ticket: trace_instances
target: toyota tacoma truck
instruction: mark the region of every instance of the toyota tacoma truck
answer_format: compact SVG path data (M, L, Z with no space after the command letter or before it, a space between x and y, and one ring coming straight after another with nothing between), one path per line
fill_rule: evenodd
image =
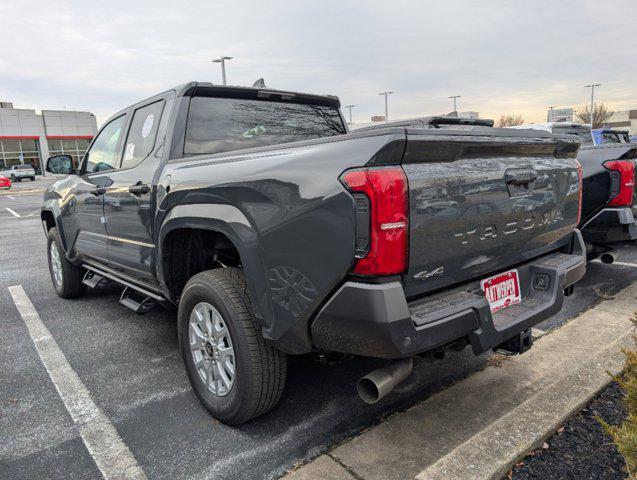
M559 311L565 297L585 272L585 250L579 230L581 170L576 160L579 141L542 132L496 129L479 125L443 125L433 119L421 128L391 127L370 132L348 133L337 97L190 82L125 109L105 122L76 170L69 156L53 156L46 161L49 172L69 174L45 191L41 217L48 241L48 264L56 294L68 299L110 281L122 286L121 304L142 313L157 305L176 305L180 349L195 394L214 417L231 425L245 422L272 409L283 393L288 355L363 356L389 359L387 367L362 378L357 387L364 400L376 402L409 374L414 355L439 356L448 348L461 349L470 345L476 355L495 348L520 353L531 347L530 327ZM441 208L429 210L417 207L424 195ZM534 209L517 208L532 197Z
M637 224L635 218L637 211L637 193L635 187L636 174L635 163L637 156L637 144L622 142L595 144L590 125L573 123L550 122L541 124L524 125L512 128L542 130L557 134L577 136L582 143L577 158L583 166L583 197L582 216L579 226L586 244L589 259L600 257L604 263L612 263L616 257L613 246L617 244L634 242L637 238ZM624 136L617 140L627 140Z

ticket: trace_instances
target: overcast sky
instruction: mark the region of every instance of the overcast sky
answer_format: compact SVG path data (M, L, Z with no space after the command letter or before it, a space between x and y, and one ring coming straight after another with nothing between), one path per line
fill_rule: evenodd
M569 1L544 0L526 1L459 0L381 1L316 0L310 1L144 1L1 1L2 49L0 56L0 100L13 101L16 108L89 110L97 115L99 124L119 109L168 88L191 80L221 82L220 66L209 61L220 54L236 57L227 64L228 83L248 86L261 76L271 88L338 95L343 105L355 104L354 121L362 122L384 111L380 90L396 91L390 98L390 117L394 119L451 111L450 95L459 94L459 110L478 110L483 118L496 118L505 113L522 114L528 122L545 120L547 106L579 108L589 100L590 91L583 86L594 81L602 84L596 97L618 111L637 107L637 0Z

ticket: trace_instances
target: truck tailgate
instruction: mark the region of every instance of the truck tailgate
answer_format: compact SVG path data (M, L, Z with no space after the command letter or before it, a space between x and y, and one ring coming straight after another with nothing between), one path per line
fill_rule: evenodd
M580 195L578 165L575 157L579 145L577 141L538 132L531 133L506 129L484 128L469 132L456 132L408 130L403 166L409 185L410 217L409 266L405 281L405 292L410 298L454 284L458 284L499 272L563 246L570 240L570 235L578 220Z

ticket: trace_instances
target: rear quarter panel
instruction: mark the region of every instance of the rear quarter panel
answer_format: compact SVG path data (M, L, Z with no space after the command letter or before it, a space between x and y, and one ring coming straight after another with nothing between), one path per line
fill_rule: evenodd
M167 165L158 181L158 185L170 184L170 193L163 198L158 197L158 225L177 206L201 204L230 205L239 212L228 227L249 240L247 245L237 246L241 254L255 313L264 326L264 336L277 342L293 354L310 351L307 322L318 307L346 275L354 259L354 210L352 198L339 181L339 176L348 168L365 165L375 153L395 137L390 135L376 135L357 138L344 135L301 145L187 158Z

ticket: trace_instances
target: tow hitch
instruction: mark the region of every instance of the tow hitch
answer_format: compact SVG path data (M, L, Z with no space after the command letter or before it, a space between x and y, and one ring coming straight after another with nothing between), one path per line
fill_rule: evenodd
M532 347L533 343L533 338L531 333L531 329L527 329L497 346L494 350L503 350L511 354L521 354L527 351Z

